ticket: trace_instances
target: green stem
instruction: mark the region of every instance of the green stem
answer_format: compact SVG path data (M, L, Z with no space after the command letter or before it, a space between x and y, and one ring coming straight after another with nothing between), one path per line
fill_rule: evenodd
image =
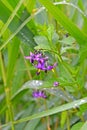
M6 82L6 76L4 64L2 56L2 53L0 51L0 63L2 75L3 80L4 84L4 89L6 97L6 102L8 110L8 115L6 116L9 116L10 120L12 123L12 130L16 130L14 128L13 120L14 122L13 118L13 114L11 102L10 98L11 98L10 88L7 87Z
M27 73L30 79L31 80L32 80L32 76L30 70L29 71L29 66L25 59L24 59L24 63L25 63L27 69ZM24 53L22 47L23 46L20 46L20 50L23 57L24 58Z
M47 121L47 130L51 130L50 125L50 117L48 116L46 117ZM48 110L47 105L46 99L45 101L44 99L45 109Z
M4 84L5 87L6 85L6 78L4 65L2 55L1 51L0 54L0 63L2 75L3 80Z
M68 114L68 111L67 113L67 130L70 130L70 122Z
M11 122L11 126L12 130L15 130L14 125L14 124L13 121L14 123L13 113L11 101L10 99L11 95L10 88L6 87L5 86L6 99L7 106L10 120Z

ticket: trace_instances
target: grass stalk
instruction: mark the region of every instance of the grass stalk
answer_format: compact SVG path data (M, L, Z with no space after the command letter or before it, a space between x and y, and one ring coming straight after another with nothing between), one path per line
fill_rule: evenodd
M24 1L25 0L20 0L16 7L9 18L8 19L4 26L1 30L0 37L3 35L6 30L13 19L20 7Z
M27 73L29 77L30 80L32 80L32 76L30 70L29 71L29 66L26 60L24 59L24 63L25 63L27 69ZM24 58L24 53L21 45L20 47L20 51L23 57Z
M12 106L10 98L11 98L11 93L10 88L7 87L6 82L6 74L3 60L1 51L0 54L0 63L2 74L2 76L4 84L4 89L6 97L6 102L8 110L6 112L8 111L8 115L7 116L9 115L10 116L6 118L9 118L12 123L11 125L12 129L12 130L16 130L14 128L14 122L13 124L14 119L13 121L13 115Z
M6 78L5 69L3 61L2 53L0 51L0 63L2 75L3 80L4 84L5 87L6 85Z
M13 121L14 123L14 120L13 113L11 101L10 99L11 95L10 88L5 87L6 100L8 110L9 116L11 122L11 126L12 130L15 130L14 125Z

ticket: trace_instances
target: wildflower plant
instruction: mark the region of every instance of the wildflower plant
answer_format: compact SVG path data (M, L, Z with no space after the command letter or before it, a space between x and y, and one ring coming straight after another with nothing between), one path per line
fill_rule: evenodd
M63 130L87 130L87 58L87 17L86 10L87 4L86 0L81 1L81 0L74 1L72 0L56 0L56 2L52 0L18 0L12 1L8 0L1 0L0 3L0 130Z

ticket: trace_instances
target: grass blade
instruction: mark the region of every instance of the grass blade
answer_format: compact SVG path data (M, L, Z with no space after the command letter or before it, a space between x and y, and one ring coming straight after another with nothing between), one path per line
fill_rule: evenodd
M57 107L55 107L51 109L38 113L28 117L15 121L14 120L14 124L16 124L24 122L35 119L45 117L49 115L51 115L64 111L74 108L75 108L83 104L87 103L87 97L80 99L72 102L70 103L65 104ZM1 126L0 128L10 125L12 124L10 122L6 124Z
M14 38L13 43L11 46L10 52L8 65L7 72L7 83L9 83L9 81L12 81L12 77L14 72L14 68L17 58L19 52L19 48L20 42L17 38ZM15 45L16 42L16 47ZM9 51L9 50L8 49L8 51ZM13 54L13 52L14 52L14 53ZM10 86L10 85L9 84L9 86Z
M25 27L23 26L22 30L20 30L18 31L18 35L17 35L20 39L20 40L25 42L26 43L30 44L31 48L32 47L36 46L35 45L35 43L33 39L34 35L29 29L26 25ZM4 4L0 1L0 11L1 9L0 14L0 18L5 24L6 22L10 16L11 14L10 10L7 8L6 8ZM16 32L14 31L18 29L18 28L22 23L20 19L16 16L15 15L14 20L13 19L10 25L9 24L9 28L12 32ZM9 43L10 39L12 38L9 38L9 40L7 40ZM13 38L16 34L12 37ZM29 43L33 43L31 44Z
M23 29L26 24L29 22L34 16L37 15L39 12L41 12L43 9L42 7L40 10L37 11L34 15L32 15L26 19L19 27L18 29L16 29L16 31L6 41L0 48L1 51L8 43L11 40L14 38L15 35L17 35L21 31L21 29ZM35 45L35 43L33 39L33 36L31 37L31 39L29 39L29 40L27 39L30 43L33 42L33 44ZM27 32L24 33L27 34ZM30 35L32 35L31 33ZM32 41L33 40L33 41ZM33 46L33 45L32 46Z
M6 23L5 24L1 31L0 36L1 37L5 31L6 30L13 19L20 7L24 1L25 0L20 0L13 12L10 16Z

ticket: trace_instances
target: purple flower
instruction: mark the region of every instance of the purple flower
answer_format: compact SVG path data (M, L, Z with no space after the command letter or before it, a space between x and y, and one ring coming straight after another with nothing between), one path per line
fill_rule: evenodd
M37 75L39 75L41 70L45 72L50 71L50 70L55 71L53 70L57 65L57 63L52 64L54 65L49 65L48 62L48 57L44 55L43 54L41 51L35 51L34 53L30 52L30 56L25 56L25 58L30 60L30 61L34 66L34 67L38 69L37 71Z
M36 98L46 98L47 97L44 92L45 91L41 91L37 90L38 91L34 91L32 94L33 97Z
M38 70L38 71L42 70L46 72L50 70L53 70L57 65L57 63L54 63L53 67L52 65L47 65L45 61L44 63L39 63L35 66Z
M53 86L56 87L59 85L59 82L55 81L57 82L54 82Z

